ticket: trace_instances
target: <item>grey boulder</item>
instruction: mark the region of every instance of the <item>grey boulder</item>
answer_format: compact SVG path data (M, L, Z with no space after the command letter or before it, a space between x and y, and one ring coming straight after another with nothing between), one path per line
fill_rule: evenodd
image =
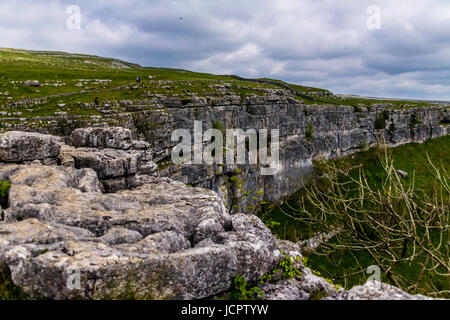
M25 86L34 87L40 87L41 85L39 81L35 80L28 80L23 83Z
M132 134L129 129L118 127L92 127L88 128L81 128L74 130L68 138L68 144L77 147L107 148L127 150L133 146Z
M43 160L49 158L55 158L60 154L61 147L56 137L37 133L25 132L11 131L0 135L0 162L18 162L38 160Z
M199 188L192 188L166 178L154 178L141 187L112 194L102 194L98 178L92 169L76 169L71 167L34 165L10 165L0 167L0 179L9 180L12 185L9 194L9 207L4 212L4 221L0 221L0 263L10 269L12 282L32 298L67 299L75 298L88 299L129 298L131 286L133 296L140 299L201 299L229 290L236 275L244 275L248 281L257 280L277 264L281 255L270 232L259 219L253 216L237 215L233 217L229 215L222 200L215 192Z
M338 300L431 300L431 298L420 295L412 295L405 292L400 289L390 285L376 281L368 281L366 284L354 287L347 291L343 290L333 295L327 299Z

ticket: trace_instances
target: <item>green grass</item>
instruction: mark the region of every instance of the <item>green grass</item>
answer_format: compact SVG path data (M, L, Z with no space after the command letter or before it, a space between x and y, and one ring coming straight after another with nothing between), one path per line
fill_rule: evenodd
M14 285L11 279L11 274L9 268L0 264L0 300L26 300L27 296L22 290Z
M35 116L50 115L57 111L67 111L75 113L79 110L77 102L92 102L97 95L101 101L108 101L126 99L142 99L147 97L146 91L152 94L164 94L168 96L178 95L182 97L189 97L191 93L206 96L220 92L214 85L234 84L238 87L247 87L246 92L253 94L261 94L257 89L278 88L276 86L237 80L229 76L221 76L175 69L142 67L122 62L119 68L117 60L94 56L63 53L30 51L9 49L0 49L0 105L6 106L25 99L31 99L48 98L41 103L29 108L33 110L20 109L15 111L22 112L22 116ZM143 80L136 90L116 89L122 86L136 86L135 80L138 75ZM37 87L24 87L23 82L28 80L37 80L45 86ZM70 94L70 96L51 97L64 94ZM58 108L57 104L67 104ZM93 81L95 80L109 80L107 81Z
M425 194L432 194L435 189L435 183L431 176L432 172L428 162L427 153L435 166L443 168L446 172L450 172L450 135L441 138L430 140L422 144L414 143L404 145L394 148L389 148L387 153L391 154L396 168L408 172L409 176L405 180L406 184L414 178L415 186ZM326 277L347 288L364 283L370 275L363 272L344 280L344 275L358 272L372 265L376 264L366 252L362 251L339 250L328 256L313 254L309 257L310 266ZM285 201L283 206L266 206L260 214L263 220L270 222L273 232L281 238L290 240L295 242L310 238L317 232L323 231L317 227L304 224L286 215L286 213L294 217L298 214L294 209L298 207L297 202L306 193L304 188ZM385 177L385 172L379 159L384 155L384 150L376 148L334 161L340 168L350 168L362 166L365 174L371 186L379 187ZM424 284L420 289L425 290L426 284L431 283L441 290L450 290L450 279L428 272L424 276ZM420 260L413 263L400 265L397 270L405 277L413 279L418 273ZM351 170L351 176L355 177L359 176L359 169ZM320 165L317 161L316 170L319 176L322 174ZM326 182L319 180L318 184ZM387 282L387 278L382 280Z
M262 298L264 297L263 292L256 286L251 287L247 282L243 276L237 275L233 280L233 286L230 292L220 295L216 300L230 300L237 301L256 300L257 297Z
M430 159L438 166L442 166L448 173L450 170L450 136L445 136L440 138L429 140L422 144L418 143L407 144L394 148L388 148L389 152L392 154L396 167L409 173L410 177L414 172L416 185L427 191L431 191L434 186L433 182L430 178L430 171L426 154L430 155ZM376 148L372 148L366 151L355 154L336 161L342 167L350 167L362 165L365 173L371 183L376 184L381 183L384 176L384 171L379 158L383 150ZM264 208L266 215L271 217L274 221L279 223L273 231L283 238L295 241L299 241L309 237L319 230L304 230L293 221L287 217L279 210L277 205L272 204ZM293 206L305 193L303 188L284 201ZM321 174L320 162L315 162L317 175ZM289 212L289 206L286 205L281 207ZM274 206L271 210L270 206ZM354 174L357 174L356 169Z
M102 116L101 110L105 103L117 105L120 100L148 101L157 95L163 95L168 98L176 96L185 101L189 101L193 95L207 98L211 106L215 106L219 97L230 93L241 97L242 103L249 97L265 95L264 89L285 89L278 84L283 84L304 95L294 97L308 105L348 105L353 106L364 105L369 107L374 104L388 102L395 108L402 108L406 106L428 106L430 103L406 101L383 101L353 98L339 99L335 97L316 97L315 93L330 92L324 89L309 87L296 84L291 84L278 80L264 78L259 80L268 80L272 83L261 83L239 79L232 76L199 73L177 69L143 67L114 59L95 56L60 52L31 51L12 49L0 49L0 118L6 123L16 125L24 120L31 121L35 117L52 116L63 111L68 115L80 115L86 118L93 116ZM93 103L96 96L100 99L100 107L81 108L79 103ZM37 80L44 86L38 87L28 87L22 84L28 80ZM136 86L136 76L141 76L142 82ZM123 108L118 107L117 112L128 112ZM227 86L224 92L219 86Z

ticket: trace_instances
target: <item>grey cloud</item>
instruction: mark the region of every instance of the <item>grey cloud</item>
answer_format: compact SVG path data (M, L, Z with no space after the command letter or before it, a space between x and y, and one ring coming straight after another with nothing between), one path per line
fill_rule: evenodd
M256 77L271 77L301 84L324 87L340 93L346 93L400 97L450 99L450 33L450 5L447 0L390 1L386 0L339 1L329 0L246 0L238 1L214 0L151 0L101 0L97 1L81 0L23 1L13 0L0 2L0 46L71 51L118 57L145 65L182 68L221 74L230 73ZM66 26L66 7L71 4L79 5L82 11L82 30L68 30ZM382 29L370 30L366 27L367 7L374 4L381 8Z

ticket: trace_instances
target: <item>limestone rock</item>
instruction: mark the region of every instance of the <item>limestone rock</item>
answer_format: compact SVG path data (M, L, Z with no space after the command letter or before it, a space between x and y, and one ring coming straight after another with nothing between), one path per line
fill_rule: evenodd
M17 132L0 135L0 160L12 163L0 165L0 180L11 181L8 199L8 207L0 212L0 265L10 270L12 282L32 298L67 299L73 298L92 299L123 297L132 285L136 299L202 299L230 290L235 275L242 275L250 283L257 283L267 272L272 272L286 254L294 258L301 257L303 244L276 239L260 219L253 215L238 214L230 215L221 197L214 191L191 187L168 178L153 176L157 169L153 159L153 151L148 143L132 140L127 130L103 127L80 130L71 137L80 148L58 143L57 137ZM317 293L329 299L426 299L422 296L413 296L389 285L372 282L346 290L337 287L315 274L303 265L302 259L297 259L294 266L302 272L296 279L283 280L275 274L272 282L260 286L268 300L305 300ZM209 172L199 168L194 174L206 176Z
M118 127L92 127L90 128L81 128L74 130L68 138L68 144L77 147L109 148L126 150L132 147L133 143L131 130Z
M235 274L243 274L250 280L257 279L277 264L279 254L275 241L270 232L258 218L244 215L230 216L223 202L215 192L199 188L192 188L166 178L153 178L149 183L132 190L126 190L113 194L101 194L97 177L92 169L77 169L65 166L21 165L0 166L0 178L9 180L12 184L9 195L9 208L4 211L4 221L0 223L0 261L10 269L13 282L32 297L40 296L52 299L83 298L89 299L119 297L127 290L127 285L133 282L137 297L157 299L194 299L205 298L230 289Z
M63 157L71 156L74 160L74 164L76 168L90 168L97 172L99 178L101 179L112 178L136 174L140 166L141 155L137 152L128 152L123 150L107 149L100 150L92 148L79 148L73 149L63 148Z
M39 81L35 80L28 80L24 82L23 85L31 87L40 87L41 85Z
M264 194L257 200L250 197L241 202L242 206L233 212L239 212L259 201L277 201L295 192L314 179L314 169L313 160L319 158L332 159L355 153L367 146L369 147L384 139L389 147L411 142L422 142L428 139L444 136L450 133L450 126L442 125L449 117L450 109L443 107L407 108L394 110L388 105L379 105L370 109L356 109L352 106L321 105L307 106L285 94L281 94L276 101L267 96L248 97L242 102L238 96L236 101L231 102L214 97L214 108L197 104L170 108L152 108L151 117L142 115L142 120L135 115L133 129L149 121L154 125L146 128L146 139L152 146L157 156L155 162L166 161L174 146L171 137L173 130L181 128L188 130L193 135L194 119L202 120L204 130L211 128L218 122L229 128L246 130L279 129L280 139L280 169L275 175L261 176L259 168L248 164L240 166L244 183L242 188L246 190L263 190ZM232 166L225 166L222 171L213 166L185 165L176 175L170 170L164 173L176 180L192 185L219 191L223 188L231 195L234 191L227 184L227 174L234 174ZM377 116L386 111L391 123L395 124L396 131L378 131L374 129ZM416 114L420 121L414 128L410 128L411 114ZM309 125L314 131L310 142L305 138ZM162 106L174 103L166 98L158 102Z
M111 245L116 245L125 243L132 244L137 242L141 240L142 236L139 232L122 228L114 228L116 227L109 229L103 236L98 239L103 243Z
M232 225L234 231L220 234L218 236L218 243L232 247L236 251L238 259L241 263L238 265L237 274L242 275L248 282L257 282L266 272L263 270L273 270L282 257L273 236L270 231L258 217L250 215L237 214L232 216Z
M43 160L47 158L55 158L59 155L61 147L56 138L52 136L35 133L11 131L0 135L0 162L18 162L38 160Z
M297 244L305 251L312 251L316 249L322 244L329 241L331 239L339 232L336 230L333 231L328 233L319 233L315 234L311 239L301 241Z
M397 288L387 284L375 281L368 281L367 283L361 286L356 286L351 289L347 291L342 291L337 294L331 296L329 299L346 300L430 300L430 298L420 295L411 295Z
M264 295L264 300L275 300L280 301L291 300L289 301L296 300L309 300L309 294L302 290L301 285L300 287L299 282L294 279L285 280L275 283L269 283L263 284L260 288Z
M110 193L122 190L135 188L144 184L148 181L149 176L153 176L157 174L157 165L151 160L153 157L151 149L146 149L146 143L139 143L135 141L132 146L136 145L141 148L137 150L132 149L126 150L106 148L108 149L85 148L85 147L76 148L69 146L63 144L59 158L62 165L77 168L77 169L88 168L93 169L102 183L105 191Z
M316 275L308 268L304 268L302 271L302 275L299 280L299 285L302 290L310 294L319 292L323 292L327 296L334 294L343 290L333 285L322 278Z
M160 252L169 253L173 253L189 249L191 248L191 244L188 239L184 236L178 233L171 231L166 231L164 232L156 233L151 235L147 237L143 240L138 243L139 245L143 246L146 250L150 250L156 253Z

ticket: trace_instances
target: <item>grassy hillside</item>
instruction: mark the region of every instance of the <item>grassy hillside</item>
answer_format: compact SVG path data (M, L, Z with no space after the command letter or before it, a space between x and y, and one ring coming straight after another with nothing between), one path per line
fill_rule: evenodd
M394 107L406 107L428 105L430 103L407 101L386 101L339 97L331 95L325 97L314 94L328 92L323 89L285 83L277 80L271 80L272 84L241 80L231 76L223 76L172 69L144 67L115 59L87 55L58 52L30 51L11 49L0 49L0 119L16 121L20 118L44 116L53 116L62 113L70 115L101 115L97 108L80 108L81 103L92 103L97 96L100 102L149 99L157 95L163 95L168 98L175 96L182 98L189 98L193 96L209 97L212 102L215 97L225 94L217 84L227 85L227 93L233 93L242 97L265 94L263 89L283 89L277 83L286 85L303 95L294 97L308 104L344 104L358 107L388 102ZM27 80L38 80L42 86L36 87L23 85ZM137 85L135 80L138 76L142 78L141 84Z
M28 51L11 49L0 49L0 117L4 119L21 117L52 116L57 112L64 112L70 115L96 115L100 113L94 108L81 108L80 103L94 103L95 96L99 98L100 103L124 100L139 100L148 99L156 95L161 94L169 98L176 95L182 99L194 95L207 97L220 94L220 90L214 87L218 82L236 84L236 91L242 91L241 87L245 87L246 94L262 94L258 89L278 87L237 80L228 76L222 76L172 69L143 67L118 60L93 56L53 52ZM29 80L38 80L42 86L37 87L27 86L23 83ZM138 76L142 79L140 84L135 83Z

